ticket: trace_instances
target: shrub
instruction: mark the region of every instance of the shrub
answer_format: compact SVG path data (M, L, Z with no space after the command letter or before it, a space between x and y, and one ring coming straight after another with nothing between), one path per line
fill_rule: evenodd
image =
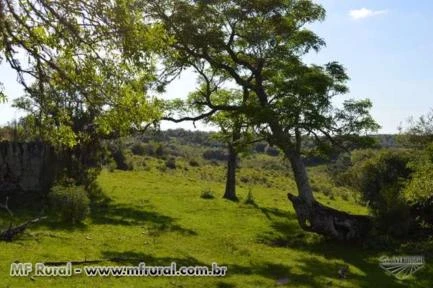
M159 144L155 150L155 155L158 157L162 157L165 153L164 149L162 145L163 144Z
M425 201L433 195L433 142L425 149L417 154L417 157L409 163L409 167L414 170L410 180L405 188L405 198L412 202Z
M211 191L213 190L208 189L207 190L203 190L200 196L203 199L214 199L215 197L213 192Z
M378 153L370 158L364 158L360 161L356 162L350 172L352 179L351 184L361 192L365 201L369 203L372 208L378 212L386 210L387 206L392 204L393 200L400 197L402 189L405 185L405 181L409 178L411 171L407 166L410 159L410 154L403 151L392 151L386 150Z
M131 148L131 152L135 155L142 156L146 155L146 151L147 149L144 144L139 143L135 143Z
M89 205L90 201L85 190L83 186L65 186L57 185L53 186L48 196L52 209L63 221L68 222L73 224L81 222L85 219L89 212Z
M225 161L228 159L228 155L226 151L225 150L217 149L212 149L210 150L206 150L203 154L203 158L207 160L214 160L221 161Z
M355 156L361 156L357 159L351 159L354 164L350 169L349 174L351 178L350 184L355 188L361 192L363 200L367 203L376 217L378 229L384 233L399 237L406 235L409 231L412 221L408 204L404 198L403 189L412 172L408 165L411 155L408 151L402 150L383 150L374 154L368 153L360 153Z
M114 172L117 167L117 166L114 160L109 161L106 165L105 165L109 172Z
M170 169L176 169L176 162L175 158L170 158L165 162L165 166Z
M134 155L128 159L128 165L134 169L143 169L147 166L146 161L143 156L138 156Z
M347 182L348 175L348 171L352 165L351 155L348 153L340 153L336 160L331 163L327 165L327 171L328 173L334 181L336 185L340 185L344 186Z
M145 154L145 155L152 156L154 156L156 153L154 145L150 144L146 144L145 146L144 144Z
M349 199L349 194L347 193L342 193L341 196L342 199L346 201L350 200Z
M266 154L270 156L277 157L275 156L279 156L280 152L280 150L274 147L268 146L266 150Z
M195 160L193 159L189 161L189 165L192 167L198 167L201 165Z
M262 142L260 143L256 143L254 147L254 150L258 153L265 153L265 150L267 146L267 143L266 142Z
M113 149L111 153L112 153L113 160L114 160L116 164L116 168L120 170L133 170L134 168L133 162L127 157L125 151L122 149Z
M412 213L425 228L426 224L433 227L433 144L431 144L423 151L421 151L416 160L415 160L410 163L410 167L414 169L414 171L404 190L405 199L410 203Z

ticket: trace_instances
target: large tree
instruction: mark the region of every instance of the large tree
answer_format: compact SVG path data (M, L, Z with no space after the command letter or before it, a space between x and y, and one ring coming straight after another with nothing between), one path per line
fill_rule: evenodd
M27 112L26 123L33 128L35 136L72 155L79 164L75 169L80 170L97 164L100 139L106 137L115 137L143 127L143 123L152 122L160 116L155 101L146 95L154 80L156 71L153 51L160 49L163 40L158 26L147 23L137 2L128 0L104 1L80 1L68 0L62 1L40 0L0 0L0 60L10 65L17 73L19 82L23 85L26 94L14 104ZM0 92L0 101L4 98Z
M302 160L302 142L305 136L315 137L316 142L336 144L333 136L348 135L352 136L377 129L377 125L368 113L371 103L367 100L346 100L340 109L333 106L332 98L348 91L345 82L349 79L343 67L334 61L322 66L305 64L302 57L312 50L317 51L326 44L321 38L306 28L306 24L325 19L325 10L319 5L307 0L215 0L211 1L159 0L148 4L150 15L164 27L173 40L165 58L167 67L182 69L189 67L194 68L206 87L203 99L200 103L208 108L202 114L183 118L197 120L211 116L220 111L227 111L241 113L256 127L257 132L265 137L269 143L280 148L291 164L299 194L298 196L288 195L293 204L302 228L339 239L351 239L360 237L368 230L369 220L364 217L350 215L321 205L314 198L305 166ZM228 83L238 85L243 93L243 101L237 105L215 101L216 91Z

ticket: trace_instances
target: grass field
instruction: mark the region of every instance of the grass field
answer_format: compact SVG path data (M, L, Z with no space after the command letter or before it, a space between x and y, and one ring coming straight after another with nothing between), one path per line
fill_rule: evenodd
M295 192L295 185L289 175L282 172L263 172L250 168L242 169L238 179L243 179L238 187L240 202L232 202L222 199L224 168L220 166L189 167L185 164L174 170L161 171L158 167L161 163L155 161L143 171L115 172L103 171L99 178L102 192L92 205L91 214L82 225L72 228L50 219L29 229L19 240L11 243L0 243L0 287L225 287L433 287L433 270L431 264L416 273L414 277L400 282L385 273L378 265L378 258L385 254L398 255L407 251L383 251L365 250L360 247L327 241L318 236L302 232L297 223L293 209L285 196L288 191ZM227 277L167 277L163 278L89 277L78 275L66 278L54 277L9 277L10 262L25 262L80 261L85 260L113 259L97 265L137 265L140 261L150 265L168 265L174 261L179 265L199 265L208 266L213 262L227 266ZM367 209L355 203L352 198L345 200L338 196L330 198L318 192L316 197L325 204L356 213L367 213ZM347 279L338 279L337 274L338 268L346 264L350 266ZM206 190L211 190L215 195L215 199L204 199L199 196ZM319 184L324 181L318 172L313 172L314 183ZM254 204L244 204L249 191L254 197ZM282 286L277 285L278 279L285 279L286 284Z

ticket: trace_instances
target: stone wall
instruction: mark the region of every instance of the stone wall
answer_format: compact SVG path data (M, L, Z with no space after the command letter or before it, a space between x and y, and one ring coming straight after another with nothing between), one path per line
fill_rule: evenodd
M32 192L39 192L38 194L45 192L49 188L54 177L55 165L55 156L53 149L47 145L40 142L25 143L9 142L0 142L0 199L9 196L13 193L21 192L25 193Z

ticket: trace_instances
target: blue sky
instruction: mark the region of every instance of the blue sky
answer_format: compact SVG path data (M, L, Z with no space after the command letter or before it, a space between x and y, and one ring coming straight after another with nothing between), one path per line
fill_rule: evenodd
M321 3L327 10L326 21L312 25L312 29L326 41L327 46L317 54L309 54L306 59L308 62L320 64L335 60L343 64L346 68L351 79L349 83L350 91L344 98L370 98L374 106L372 112L373 116L382 127L380 133L396 133L398 125L411 116L417 117L428 112L433 106L433 39L431 30L433 26L433 1L429 0L408 1L404 0L322 0L317 2ZM9 106L13 98L22 94L22 90L16 82L16 75L3 64L0 68L0 80L4 85L9 96L9 104L0 104L0 125L19 117L22 114ZM194 88L195 82L194 74L187 73L168 88L166 97L172 98L185 96ZM192 128L191 124L176 125L172 124L166 124L162 127L177 127Z

